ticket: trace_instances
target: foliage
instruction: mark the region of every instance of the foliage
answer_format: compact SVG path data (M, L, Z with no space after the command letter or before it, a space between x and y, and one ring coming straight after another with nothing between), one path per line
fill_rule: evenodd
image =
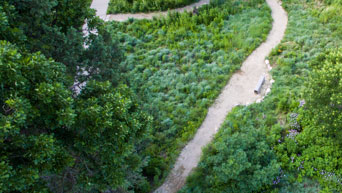
M270 10L263 1L215 1L210 5L200 8L198 16L191 13L172 14L165 18L150 21L144 20L134 20L123 23L111 23L111 30L113 34L117 35L125 54L125 59L120 66L126 67L125 78L130 81L130 86L139 96L143 102L144 109L154 117L153 141L146 150L147 154L151 156L151 162L143 171L149 178L156 183L166 175L178 153L179 149L192 137L204 118L208 107L219 93L230 77L233 72L239 68L243 60L265 39L270 28L271 22Z
M146 138L147 130L149 128L150 118L141 112L132 92L126 87L120 86L115 88L108 82L102 82L90 81L77 99L75 106L76 119L73 129L77 132L73 143L73 147L77 154L76 156L80 164L70 170L76 170L80 178L77 185L85 186L77 192L84 190L98 190L103 191L120 187L129 186L128 177L132 173L138 176L140 172L134 173L144 165L142 157L137 154L136 145L140 144L142 140Z
M298 107L286 109L284 113L288 113L288 130L282 138L280 143L275 147L285 169L296 174L297 181L301 182L304 176L316 179L320 182L323 192L341 191L340 178L341 173L338 165L341 155L340 148L339 113L338 84L339 76L338 78L340 56L339 52L334 52L330 53L325 50L335 48L342 42L340 37L335 35L340 29L329 27L340 23L336 20L324 21L321 18L324 13L324 8L325 4L319 6L314 2L301 3L296 1L294 2L285 2L290 14L294 19L290 23L287 39L282 45L283 53L277 53L273 52L275 61L281 65L281 69L295 70L295 76L301 75L296 79L300 83L289 88L298 94L297 96L293 95L290 100L305 101L304 107ZM305 53L294 54L296 50L300 50ZM299 28L297 24L302 24L306 23Z
M313 65L314 69L310 75L303 95L306 102L305 108L299 110L299 114L298 119L303 129L296 137L297 143L294 150L301 156L294 156L294 166L304 167L299 176L306 175L318 178L319 181L331 190L338 191L342 191L342 185L340 180L342 174L340 162L342 154L341 150L341 144L340 117L341 112L339 105L341 101L340 96L340 88L341 54L341 50L337 50L319 55L316 60L313 60L313 64L320 63L320 65Z
M21 1L13 0L0 1L0 39L9 41L13 44L1 41L0 101L1 111L0 129L0 155L1 159L0 188L2 192L48 192L88 192L138 189L145 192L149 191L148 183L142 173L142 169L150 160L142 151L148 141L151 118L140 109L137 99L132 91L121 83L126 81L121 78L118 64L121 60L121 54L114 37L107 32L106 25L94 16L94 11L89 8L91 1L48 0L50 1L30 0ZM75 79L81 83L87 81L87 85L79 96L73 93ZM82 29L84 21L88 21L88 35L84 36Z
M251 121L245 120L240 120L245 118L244 110L236 110L228 118L215 138L213 143L211 144L203 151L205 156L202 159L196 171L188 179L187 185L182 192L259 192L263 189L272 184L279 173L280 165L277 161L275 154L267 143L265 133L261 130L254 128Z
M1 98L0 102L1 108L0 120L1 130L0 134L1 176L0 189L5 192L15 191L21 191L26 192L45 189L41 178L50 173L58 173L66 167L72 165L73 160L53 134L61 131L64 126L69 126L73 124L74 110L72 107L73 100L68 89L68 83L63 73L65 69L62 65L46 59L40 53L25 56L20 54L14 46L1 40L0 47L0 70L1 89L0 94Z
M6 0L0 2L1 31L0 36L0 40L6 40L16 44L19 48L28 52L35 52L39 51L48 58L52 58L56 61L66 65L68 74L81 82L90 78L101 80L109 80L116 84L119 79L119 70L117 64L120 62L121 56L120 50L118 50L116 40L107 33L102 21L95 17L95 12L89 8L91 0L78 0L74 1L68 0L51 0L43 2L39 0ZM83 33L82 26L86 20L88 23L88 30L89 36L83 37ZM95 35L90 31L96 29L99 35ZM87 70L89 73L86 77L82 70Z
M327 51L336 49L342 43L342 39L339 35L340 29L333 26L341 26L339 19L340 12L331 13L332 19L323 19L327 6L332 6L338 11L338 2L328 2L284 0L282 5L286 8L289 16L289 22L285 37L279 46L272 51L270 59L273 66L272 75L275 80L271 91L262 103L251 105L245 108L243 118L236 120L232 119L231 122L242 127L248 127L251 123L255 129L266 131L266 140L277 156L277 160L281 165L281 171L270 188L267 192L341 192L340 150L339 117L339 92L340 51ZM206 152L203 156L201 164L212 155ZM242 112L235 110L228 117L235 117ZM187 185L195 189L191 177ZM197 182L203 183L205 178L200 178ZM206 175L207 173L195 173L195 175ZM221 161L218 165L225 162Z
M290 193L288 192L295 193L311 193L320 192L321 190L320 186L318 185L320 184L315 181L311 180L307 178L304 178L302 182L295 181L293 182L289 182L285 181L285 183L283 183L279 190L277 188L274 192L278 191L280 193Z
M302 126L310 125L315 127L323 133L328 136L329 135L336 139L336 140L340 141L341 135L340 125L342 125L341 114L341 100L342 95L341 91L342 63L342 53L341 49L330 52L330 53L322 55L322 57L318 57L319 61L316 62L321 64L315 68L310 75L304 94L306 103L305 108L301 113L303 117L301 121ZM318 89L320 91L317 93Z
M143 155L138 156L138 147L147 136L150 122L150 118L140 110L133 93L126 86L113 87L111 83L91 81L87 85L85 89L78 98L74 99L72 93L69 88L72 83L66 74L64 65L47 59L39 53L31 54L21 54L15 46L1 40L0 45L0 104L1 108L0 119L0 148L1 166L0 189L4 192L18 191L23 192L43 192L48 190L56 192L66 191L73 192L104 191L132 185L129 179L132 174L138 178L145 163ZM140 177L143 183L145 178Z
M167 9L172 9L185 6L198 1L199 0L110 0L110 1L107 12L110 14L113 13L119 13L132 12L130 13L141 12L162 11L169 10Z

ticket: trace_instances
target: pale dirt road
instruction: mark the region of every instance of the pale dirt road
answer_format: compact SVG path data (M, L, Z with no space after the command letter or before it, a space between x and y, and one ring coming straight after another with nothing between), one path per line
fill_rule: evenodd
M262 99L266 89L263 89L261 95L255 95L253 91L259 80L262 75L266 75L266 84L264 87L270 87L270 77L268 68L265 62L265 57L269 55L271 51L283 38L286 28L288 19L287 14L281 6L281 2L274 0L266 0L272 10L273 26L267 38L266 42L262 43L244 62L242 65L241 70L233 75L215 102L210 108L204 121L198 130L194 138L186 146L182 151L168 177L162 186L157 189L154 193L175 193L184 185L186 178L189 174L197 165L200 160L202 152L202 148L210 142L233 107L238 104L243 105L247 105L254 102L262 100Z
M101 19L106 20L106 18L108 6L110 0L93 0L91 5L91 9L92 8L96 10L96 16L99 16Z

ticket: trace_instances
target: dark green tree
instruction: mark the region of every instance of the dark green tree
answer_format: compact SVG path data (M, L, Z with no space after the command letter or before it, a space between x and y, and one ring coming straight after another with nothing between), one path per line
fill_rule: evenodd
M15 46L1 40L0 45L0 159L0 189L4 192L18 191L23 192L43 192L49 190L55 192L85 192L115 190L119 188L126 189L130 188L133 183L147 183L141 175L141 168L149 161L138 154L143 142L148 136L148 130L150 123L150 118L140 110L133 93L125 86L114 87L110 82L89 81L78 97L74 98L69 88L72 84L68 76L64 65L47 59L39 53L31 54L21 54Z
M65 64L67 68L67 73L74 78L82 81L90 79L90 77L103 80L109 80L116 83L118 82L118 64L121 59L121 53L117 46L116 37L107 33L106 28L101 20L95 16L94 10L90 9L90 0L85 1L83 0L49 0L45 1L35 0L5 0L0 2L0 7L1 29L0 40L6 40L17 45L22 49L32 53L39 51L48 58L52 58L56 61ZM86 29L89 36L85 36L84 32L82 28L86 21L89 29ZM90 73L86 77L82 72L87 69ZM91 33L92 30L97 31L97 35Z
M4 192L17 191L24 192L28 192L36 190L44 191L45 187L42 178L51 173L59 173L67 166L71 166L73 162L72 156L66 151L61 142L55 138L55 133L61 132L74 124L74 118L76 115L72 105L73 99L68 88L70 84L65 75L65 66L47 59L39 53L23 55L19 53L15 46L1 40L0 45L0 104L1 108L0 112L0 148L1 166L0 189Z
M76 116L75 130L77 130L77 137L74 143L74 149L78 152L79 166L80 184L84 184L86 190L99 190L104 191L110 189L114 189L123 185L130 187L129 175L134 174L139 178L139 171L145 164L136 149L148 135L147 129L150 128L150 118L140 110L132 92L125 86L114 87L108 82L103 82L89 81L76 102Z

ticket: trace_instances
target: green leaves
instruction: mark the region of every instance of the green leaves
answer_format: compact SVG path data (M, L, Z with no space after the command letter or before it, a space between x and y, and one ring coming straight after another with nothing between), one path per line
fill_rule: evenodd
M305 94L307 103L307 110L302 112L303 120L303 124L314 125L323 132L327 134L336 136L338 138L342 134L339 127L342 123L342 115L341 117L342 107L341 105L342 101L342 92L339 91L342 89L342 81L341 77L342 73L342 54L341 50L331 52L327 55L322 67L314 70L310 77L304 94Z
M291 168L304 167L300 172L301 176L308 175L316 178L324 185L335 190L341 190L340 184L336 180L340 178L341 174L340 167L342 152L340 151L341 147L341 139L342 133L339 126L342 124L341 109L340 105L342 97L341 89L342 61L342 54L341 50L335 50L315 58L322 63L318 66L318 61L314 61L311 63L316 64L313 71L308 79L304 93L306 105L300 111L299 119L303 129L301 133L295 138L298 142L296 146L296 151L300 152L299 156L296 156L297 152L293 152L294 163Z
M2 157L2 165L7 168L7 174L5 174L7 181L6 186L1 189L7 192L11 190L28 191L32 189L41 180L40 176L43 172L47 173L55 171L59 171L69 164L68 157L51 132L54 129L60 128L72 120L73 112L70 108L73 99L67 97L72 94L65 85L66 81L62 73L64 68L59 64L46 59L38 53L36 54L21 55L14 46L1 40L0 45L0 67L1 71L0 76L0 105L3 107L0 115L0 143L0 154ZM69 111L69 116L61 116L61 112L66 112Z
M80 185L90 183L97 187L96 189L104 190L109 187L116 188L128 183L127 179L130 172L135 172L140 169L143 163L140 156L136 156L136 145L140 143L144 138L150 126L151 121L149 117L140 110L130 90L125 86L120 86L116 89L108 82L103 82L89 81L86 88L83 90L76 103L77 123L73 126L77 132L77 137L74 143L74 147L80 155L79 158L83 164L79 164L80 180ZM95 188L90 185L89 188Z
M5 170L0 173L0 187L4 192L17 191L27 192L32 191L42 191L46 188L57 192L64 187L69 190L78 192L114 189L121 187L128 189L129 177L134 174L139 177L141 182L146 182L144 178L140 176L141 168L146 165L145 157L137 154L137 149L148 136L150 128L151 118L141 111L132 92L124 85L115 88L109 81L105 82L89 81L76 100L69 89L70 84L63 65L47 59L39 53L31 54L20 54L14 46L1 40L0 45L0 107L0 154L1 158L0 167ZM65 176L70 176L67 180Z
M267 143L265 139L266 135L262 130L252 127L251 122L244 123L239 120L243 117L237 113L229 116L220 131L215 138L214 142L207 147L204 151L204 155L198 167L193 175L189 177L186 188L184 188L182 192L258 192L269 185L273 184L273 180L279 175L280 165L277 161L276 156ZM232 120L238 120L238 126L233 126ZM241 109L238 111L245 111L245 109Z

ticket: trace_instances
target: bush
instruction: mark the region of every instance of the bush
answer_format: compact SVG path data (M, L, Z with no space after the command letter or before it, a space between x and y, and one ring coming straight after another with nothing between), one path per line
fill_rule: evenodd
M271 149L266 140L266 135L262 130L255 128L249 124L242 124L241 120L241 112L234 111L234 114L228 118L215 138L213 143L211 144L204 150L202 159L194 173L188 178L187 185L182 192L237 192L259 192L268 186L273 184L273 180L279 175L280 165L277 161L275 153ZM231 120L237 120L238 125L235 125Z

